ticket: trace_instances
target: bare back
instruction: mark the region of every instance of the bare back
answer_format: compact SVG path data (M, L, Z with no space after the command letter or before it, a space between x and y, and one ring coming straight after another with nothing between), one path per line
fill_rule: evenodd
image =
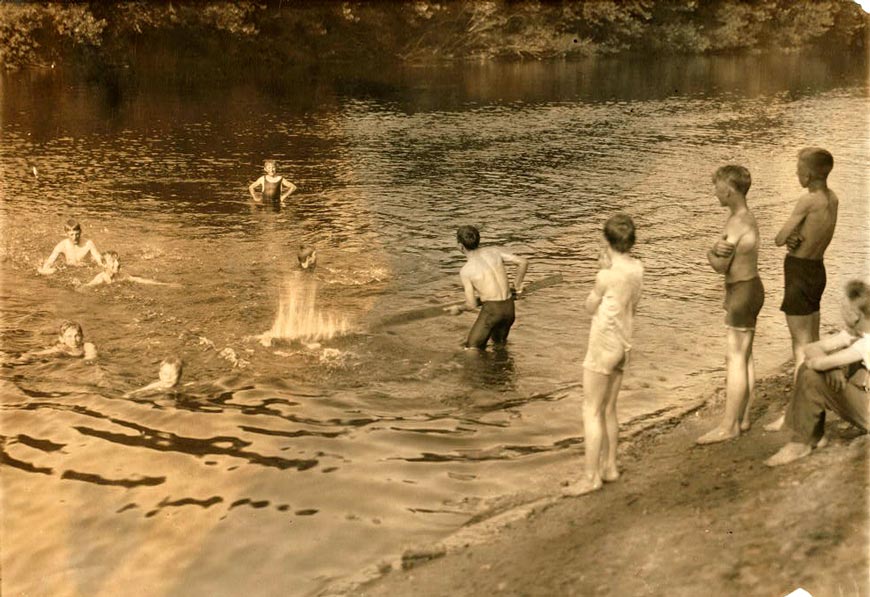
M799 258L818 260L822 260L825 252L832 239L837 221L838 209L838 199L835 193L829 189L822 189L810 192L799 199L798 208L803 207L805 210L803 219L794 230L801 236L802 241L794 251L790 250L789 254Z
M511 295L509 283L503 260L503 252L495 247L484 247L476 250L468 255L468 262L461 268L460 275L463 279L470 281L482 301L499 301L508 299Z

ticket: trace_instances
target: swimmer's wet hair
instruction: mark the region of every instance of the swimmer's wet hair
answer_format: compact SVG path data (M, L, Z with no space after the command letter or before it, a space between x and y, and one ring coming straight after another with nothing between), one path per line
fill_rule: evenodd
M66 320L61 323L60 328L60 336L63 336L66 330L71 328L75 328L77 332L83 336L83 331L81 325L76 322L70 320Z
M720 180L724 180L726 182L743 195L747 194L751 185L751 175L747 168L739 165L729 164L718 168L714 173L712 177L712 182L714 183Z
M268 159L264 161L264 169L270 164L272 164L276 169L277 167L277 161L274 159Z
M476 227L468 225L458 227L456 235L457 241L461 244L468 250L473 250L478 248L480 240L480 233Z
M65 230L73 230L77 229L81 232L81 226L77 220L71 218L66 221L64 226Z
M624 213L620 213L609 218L606 222L604 228L604 235L611 247L615 250L621 253L629 252L635 243L636 238L634 222L631 217Z
M854 279L847 282L845 289L846 295L850 302L866 316L870 318L870 286L865 281L858 279Z
M161 367L165 365L173 366L177 371L179 378L183 371L184 364L183 360L177 357L168 357L161 362Z
M819 180L824 181L833 168L834 162L832 154L826 150L818 147L808 147L801 150L798 155L799 160L808 166L810 180Z

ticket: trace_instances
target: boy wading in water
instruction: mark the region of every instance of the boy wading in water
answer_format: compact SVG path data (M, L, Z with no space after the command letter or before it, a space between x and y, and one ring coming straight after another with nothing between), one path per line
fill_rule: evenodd
M67 237L57 244L50 255L38 270L41 275L49 275L56 272L55 263L60 254L64 256L67 265L78 266L83 266L85 259L89 254L97 265L102 265L102 259L93 242L88 240L82 244L81 239L82 232L80 224L75 219L69 219L64 226L64 230Z
M810 147L802 150L798 155L797 175L800 183L808 192L799 198L792 213L775 238L776 246L787 245L788 251L784 263L785 288L781 309L785 314L791 337L795 364L794 379L804 361L806 345L819 341L820 325L820 301L826 285L826 272L823 260L824 254L833 237L838 213L838 198L827 186L827 177L833 167L833 156L822 148ZM784 421L784 415L764 428L770 431L780 430Z
M449 311L456 316L466 310L471 311L481 306L480 312L466 339L465 347L483 350L491 337L495 345L504 345L515 318L514 293L509 283L503 262L509 262L518 266L514 286L520 294L528 265L528 259L507 253L496 247L479 247L480 237L479 232L474 226L461 226L457 231L457 240L468 261L459 272L465 295L465 305L450 307Z
M614 481L620 476L616 465L618 430L616 403L624 371L629 359L634 316L642 291L643 267L640 261L628 254L635 241L635 228L632 219L623 213L607 219L603 232L609 246L603 248L599 263L601 268L596 277L595 284L586 301L586 309L592 316L587 353L583 365L585 476L565 489L563 493L568 496L581 495L600 489L604 481Z
M719 168L713 175L714 191L721 205L729 208L730 214L726 222L723 235L706 254L712 269L725 276L725 322L727 329L727 365L725 413L719 426L697 439L697 443L706 444L729 440L749 429L749 405L754 392L754 367L752 357L752 347L757 317L764 302L764 288L757 272L758 244L759 236L756 220L747 207L746 195L751 185L751 176L746 168L736 165L727 165Z
M276 164L275 160L266 160L264 164L264 175L260 177L249 186L249 191L253 200L258 203L268 204L277 209L284 205L287 198L291 194L297 189L296 185L284 178L276 174ZM259 187L261 193L261 197L257 197L255 190Z

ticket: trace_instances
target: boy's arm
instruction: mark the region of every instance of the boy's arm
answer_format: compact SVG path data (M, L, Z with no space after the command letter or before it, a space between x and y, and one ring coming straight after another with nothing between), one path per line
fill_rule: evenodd
M815 342L809 344L804 347L804 352L807 359L820 358L849 346L855 341L847 331L841 331L839 333L827 336Z
M94 277L91 281L81 285L82 287L86 287L95 286L106 282L106 277L105 272L101 272Z
M470 311L476 309L479 305L478 299L475 295L473 285L470 279L464 273L460 272L460 277L464 288L465 304L459 305L455 305L445 308L445 310L453 315L458 315L464 311Z
M54 248L50 255L43 264L38 270L38 273L43 274L49 274L54 273L55 270L53 266L57 258L60 254L62 250L65 241L60 241Z
M813 357L806 360L807 367L819 371L826 371L839 368L862 360L862 354L855 348L850 346L848 347L826 355Z
M790 236L794 233L809 213L811 202L811 197L805 196L799 199L791 215L777 234L775 238L775 242L776 246L782 246L788 241Z
M607 270L600 270L597 274L593 288L590 292L586 300L585 305L587 312L591 315L595 313L602 300L607 288Z
M287 191L281 195L280 199L282 202L294 192L297 190L297 186L291 182L286 179L282 179L282 187L287 188Z
M528 259L508 253L501 253L502 260L515 264L518 268L515 276L514 285L517 294L521 294L524 280L528 267Z
M102 257L92 240L88 240L86 243L86 247L89 252L89 254L96 263L101 266L103 265Z
M259 186L262 190L264 180L264 176L261 176L249 186L249 192L251 196L254 201L259 201L255 193L255 189Z

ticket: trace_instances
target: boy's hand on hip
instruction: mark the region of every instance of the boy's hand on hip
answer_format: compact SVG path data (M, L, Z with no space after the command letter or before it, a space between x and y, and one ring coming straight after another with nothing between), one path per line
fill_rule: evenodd
M797 232L793 232L786 238L786 244L789 250L793 251L797 250L803 241L803 237Z

